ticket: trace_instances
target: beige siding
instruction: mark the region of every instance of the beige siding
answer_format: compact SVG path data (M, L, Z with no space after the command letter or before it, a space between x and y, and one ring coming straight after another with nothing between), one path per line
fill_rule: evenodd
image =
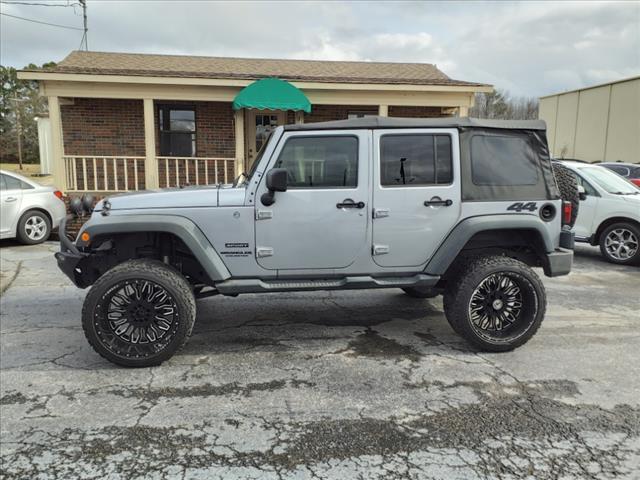
M547 137L550 150L553 151L554 147L556 126L556 120L558 96L540 99L539 108L539 118L544 119L547 125Z
M579 94L577 92L560 95L558 99L558 110L556 118L556 127L554 149L553 153L556 156L568 158L574 158L574 146L576 131L576 122L579 99Z
M621 161L635 163L640 163L640 77L599 86L540 98L539 117L547 122L549 146L553 155L558 157L573 158L589 161Z
M622 161L636 163L640 163L640 79L630 82L620 83L612 86L608 134L605 157L606 161Z
M609 103L609 96L610 86L602 86L604 87L594 88L580 92L579 107L577 122L574 157L580 159L588 161L601 161L604 157L604 153L607 131L607 114Z

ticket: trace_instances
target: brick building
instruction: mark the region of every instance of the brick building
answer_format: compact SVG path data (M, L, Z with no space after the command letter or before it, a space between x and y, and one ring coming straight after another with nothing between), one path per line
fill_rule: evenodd
M239 173L248 169L270 130L280 124L334 120L367 115L414 117L465 116L473 104L475 92L490 92L492 86L451 79L433 65L425 64L248 59L89 52L75 51L53 68L42 70L22 70L18 78L40 81L42 95L48 96L52 163L55 184L65 192L88 191L102 193L184 185L229 182ZM234 101L244 91L264 78L277 78L295 87L308 100L306 109L284 108L277 98L261 98L259 104L240 107Z

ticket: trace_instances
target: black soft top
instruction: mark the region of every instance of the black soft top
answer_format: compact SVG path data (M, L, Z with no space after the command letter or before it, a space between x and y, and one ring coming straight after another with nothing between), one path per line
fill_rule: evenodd
M483 129L519 130L529 130L546 131L546 123L542 120L499 120L479 119L463 117L419 118L409 118L369 116L360 118L312 123L284 125L285 131L292 131L354 129L399 128L447 128L470 129L476 128Z

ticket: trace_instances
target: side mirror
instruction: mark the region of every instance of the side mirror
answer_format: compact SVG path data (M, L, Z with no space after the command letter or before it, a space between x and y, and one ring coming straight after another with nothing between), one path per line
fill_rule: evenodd
M262 205L269 206L275 203L275 192L285 192L287 189L287 170L280 168L273 168L266 173L266 184L268 191L261 196Z
M586 190L585 189L582 185L578 185L577 187L579 195L579 199L582 201L586 200L587 196Z

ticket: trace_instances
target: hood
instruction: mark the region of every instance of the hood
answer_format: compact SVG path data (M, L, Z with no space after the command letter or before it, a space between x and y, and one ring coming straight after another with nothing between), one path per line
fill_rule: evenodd
M109 201L111 210L148 209L159 209L226 206L243 204L245 188L234 188L230 185L210 185L208 186L198 186L145 191L134 193L119 194L105 198L96 204L94 211L102 211L105 199Z
M133 193L119 194L107 197L111 210L136 209L167 208L202 207L214 207L218 205L218 185L208 186L177 188L154 190L149 190ZM96 204L94 211L101 211L103 208L105 198Z

